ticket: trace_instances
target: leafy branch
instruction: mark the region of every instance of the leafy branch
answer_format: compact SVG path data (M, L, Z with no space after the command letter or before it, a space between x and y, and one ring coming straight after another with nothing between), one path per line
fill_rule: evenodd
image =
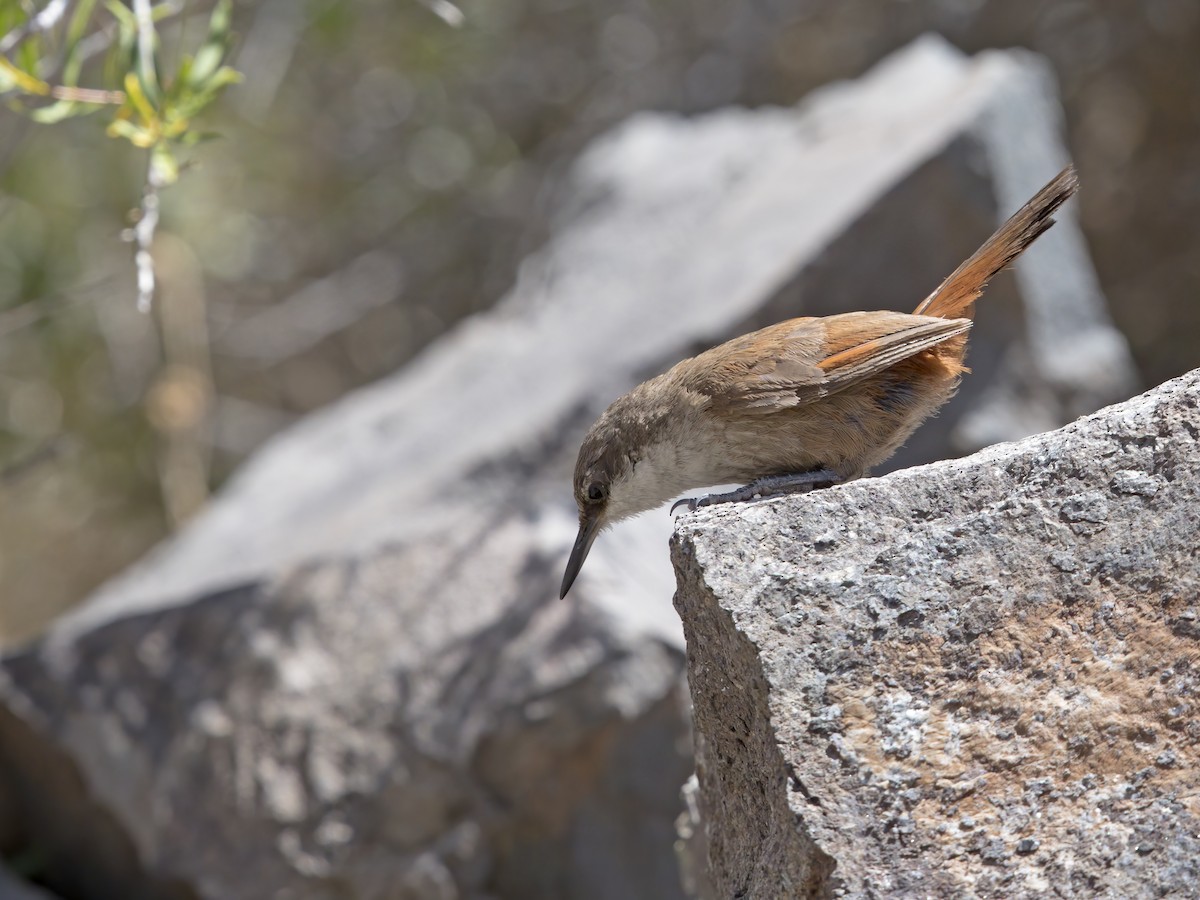
M156 290L152 246L158 219L159 190L176 182L181 170L178 152L211 136L194 128L193 121L217 99L226 87L241 80L241 74L225 63L232 43L231 24L232 0L218 0L210 16L206 36L194 54L182 54L172 72L166 73L159 49L158 24L182 10L177 0L152 6L150 0L131 0L132 5L111 0L59 0L51 0L37 12L12 0L0 3L0 29L7 29L0 41L0 98L13 110L46 125L106 109L111 111L106 133L150 152L138 219L128 236L135 243L139 309L149 311ZM101 67L87 66L96 46L106 42L108 51ZM85 74L93 75L98 85L80 84Z

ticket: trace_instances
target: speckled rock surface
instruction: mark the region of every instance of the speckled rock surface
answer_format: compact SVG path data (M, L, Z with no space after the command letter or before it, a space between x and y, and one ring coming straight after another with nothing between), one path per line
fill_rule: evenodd
M674 549L700 752L698 767L717 894L729 897L863 896L880 897L1031 895L1141 897L1194 895L1200 876L1200 371L1057 431L975 455L799 497L700 511L680 523Z
M0 677L0 794L19 798L18 812L36 817L35 843L58 892L72 898L151 900L347 900L484 900L495 897L558 898L682 897L672 848L679 787L691 770L680 651L588 608L558 602L549 578L540 592L520 577L524 559L511 551L515 529L503 526L475 548L477 562L504 590L454 574L459 548L397 548L369 559L315 564L275 583L256 584L107 624L71 645L51 645L4 662ZM438 603L403 603L450 588Z

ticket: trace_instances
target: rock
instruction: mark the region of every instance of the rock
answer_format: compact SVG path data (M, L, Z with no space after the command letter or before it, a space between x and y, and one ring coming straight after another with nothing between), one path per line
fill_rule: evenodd
M680 581L675 601L686 628L701 790L717 896L1013 897L1052 890L1057 896L1189 896L1200 876L1200 632L1190 627L1200 589L1200 370L1058 431L946 462L799 497L701 511L681 521L673 550Z
M694 900L718 900L708 873L708 851L704 828L705 816L701 806L699 780L694 773L684 784L681 792L684 800L684 810L676 821L676 830L679 837L676 848L685 895Z
M61 871L85 848L115 846L110 885L89 895L165 897L180 886L202 898L498 897L680 897L673 846L680 785L690 770L681 629L667 603L673 579L665 548L672 521L660 512L604 536L566 605L555 594L575 526L568 476L583 428L617 393L696 348L787 315L861 307L910 308L1064 161L1050 84L1041 63L1024 54L986 54L971 62L936 41L922 41L860 80L821 92L797 109L732 110L697 119L641 115L592 147L579 162L550 244L527 261L511 294L494 309L458 329L403 371L307 419L268 445L192 525L0 668L0 750L16 762L0 768L0 791ZM1128 383L1128 357L1106 321L1077 229L1070 214L984 303L962 400L924 430L904 460L942 455L982 434L963 410L985 404L992 436L1018 436L1100 402ZM1083 361L1064 373L1017 321L1057 330L1055 350ZM1102 507L1082 497L1077 526L1091 530ZM1149 486L1129 476L1122 497L1143 498ZM39 816L28 815L40 794L56 798Z
M40 751L59 770L79 769L73 802L57 810L67 820L82 819L93 804L107 810L136 845L146 871L134 879L184 879L201 898L253 898L430 897L571 897L682 896L671 850L678 788L690 770L678 651L655 638L630 633L594 609L550 602L552 583L521 579L527 559L511 552L515 529L504 525L479 550L475 588L452 576L460 549L400 548L365 559L314 564L276 583L252 585L106 624L65 648L47 648L7 661L5 695L48 743ZM41 775L60 796L72 774L13 767L2 773L5 780ZM48 822L41 841L64 866L71 847ZM134 896L119 890L74 896Z

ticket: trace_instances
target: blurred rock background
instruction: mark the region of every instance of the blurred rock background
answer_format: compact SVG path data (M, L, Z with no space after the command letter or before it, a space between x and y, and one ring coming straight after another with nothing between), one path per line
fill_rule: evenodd
M0 110L0 521L0 641L25 638L187 518L249 452L294 418L398 367L462 317L489 305L515 280L520 259L544 239L546 202L566 164L587 139L640 108L696 112L727 105L791 104L819 83L859 75L882 56L926 30L937 31L966 51L1021 44L1046 55L1055 65L1068 115L1069 141L1083 177L1082 217L1115 319L1129 338L1147 385L1200 365L1200 304L1184 304L1200 287L1200 7L1192 0L1004 3L996 0L767 0L738 5L702 0L589 4L571 0L475 0L455 8L363 0L261 0L236 6L240 48L233 61L247 81L227 94L209 124L225 137L196 151L197 165L166 193L156 252L163 291L154 319L136 312L131 249L119 239L139 196L145 162L87 118L47 128ZM165 44L201 29L206 4L186 4L183 18L163 30Z

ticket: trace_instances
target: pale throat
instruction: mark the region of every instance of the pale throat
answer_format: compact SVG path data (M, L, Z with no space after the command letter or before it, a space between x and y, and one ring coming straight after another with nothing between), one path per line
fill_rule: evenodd
M710 454L703 453L686 441L681 443L663 442L649 445L631 471L611 485L606 519L612 522L656 508L686 491L716 484L709 460Z

